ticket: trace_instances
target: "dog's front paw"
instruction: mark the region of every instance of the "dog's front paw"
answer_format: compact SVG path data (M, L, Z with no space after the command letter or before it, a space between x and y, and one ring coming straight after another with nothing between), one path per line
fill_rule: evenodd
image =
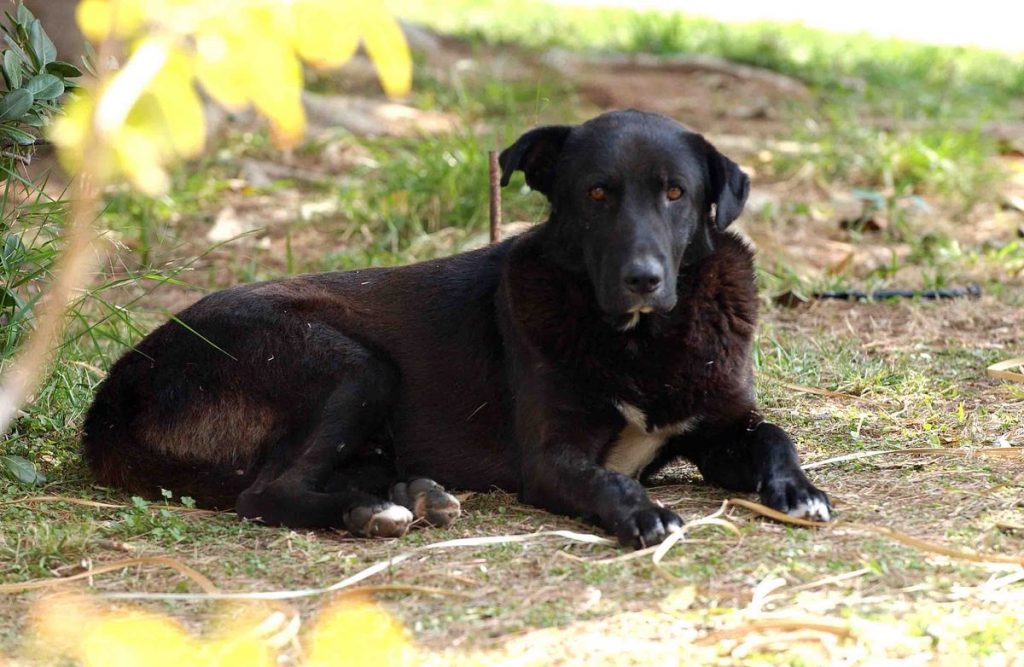
M645 548L662 542L669 534L683 525L682 521L676 513L656 505L633 511L616 524L613 531L622 546L631 546L635 548Z
M833 511L829 497L801 474L797 476L777 476L762 484L759 491L762 504L785 513L792 517L823 522L832 521Z

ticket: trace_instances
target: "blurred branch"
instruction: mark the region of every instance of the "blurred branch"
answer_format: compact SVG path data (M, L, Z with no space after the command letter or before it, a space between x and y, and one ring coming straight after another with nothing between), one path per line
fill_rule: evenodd
M46 296L40 303L36 327L30 334L27 342L20 347L0 385L0 435L5 434L19 414L18 408L26 401L45 370L50 364L60 341L66 309L73 298L75 289L86 282L91 263L88 251L91 241L91 224L95 214L97 184L86 175L77 178L73 187L71 217L65 233L67 242L53 282Z

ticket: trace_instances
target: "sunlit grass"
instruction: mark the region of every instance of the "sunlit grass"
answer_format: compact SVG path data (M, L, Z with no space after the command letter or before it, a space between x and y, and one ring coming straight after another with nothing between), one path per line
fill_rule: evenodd
M574 49L613 50L664 54L706 54L776 70L838 94L863 92L863 97L877 108L898 117L938 117L954 114L976 117L1011 114L1024 93L1024 64L1021 57L972 47L927 46L900 40L835 34L794 24L760 22L731 25L704 18L663 12L634 12L627 9L565 7L529 0L512 5L492 0L458 0L454 2L393 0L389 4L398 14L486 42L510 41L536 47L560 46Z

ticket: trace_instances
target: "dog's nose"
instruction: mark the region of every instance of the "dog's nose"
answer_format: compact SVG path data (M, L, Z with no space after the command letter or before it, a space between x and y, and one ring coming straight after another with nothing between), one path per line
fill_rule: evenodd
M625 285L628 290L637 294L649 294L657 290L662 282L662 272L661 267L653 258L644 258L633 262L628 266L623 279Z

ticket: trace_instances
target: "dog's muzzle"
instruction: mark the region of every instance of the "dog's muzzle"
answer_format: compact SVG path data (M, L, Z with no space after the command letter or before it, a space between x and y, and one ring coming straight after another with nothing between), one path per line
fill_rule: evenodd
M644 255L630 261L623 269L621 280L622 299L629 314L644 314L654 312L666 312L675 306L675 291L672 287L673 280L669 280L668 269L664 263L649 255Z

